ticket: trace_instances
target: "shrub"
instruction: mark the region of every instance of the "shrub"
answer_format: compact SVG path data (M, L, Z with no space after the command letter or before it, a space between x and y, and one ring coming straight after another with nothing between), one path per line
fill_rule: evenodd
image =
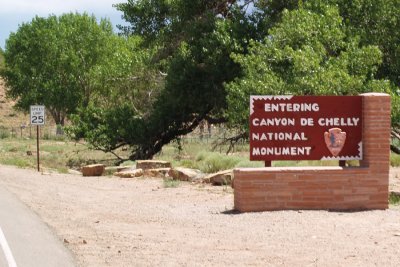
M165 179L164 178L163 183L164 188L175 188L179 186L180 185L180 181L178 180Z
M16 166L22 168L33 167L33 164L32 164L28 161L24 159L20 158L5 158L0 161L1 164L7 165L11 165Z
M400 193L392 192L391 192L389 196L389 203L392 205L400 205Z
M203 172L208 173L212 173L217 172L223 170L234 168L236 164L240 162L241 158L234 156L225 155L220 153L212 152L200 152L198 156L196 158L197 163L196 164L198 169L199 169Z
M10 136L9 132L6 128L2 127L0 127L0 139L2 139L9 138Z
M400 155L392 153L391 152L390 161L390 165L393 167L399 167L400 165Z

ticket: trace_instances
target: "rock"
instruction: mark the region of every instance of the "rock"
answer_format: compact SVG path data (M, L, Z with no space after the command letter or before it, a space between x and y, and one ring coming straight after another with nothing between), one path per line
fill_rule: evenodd
M171 168L157 168L155 169L145 169L144 172L144 176L150 177L163 178L167 177L169 172Z
M130 170L135 169L134 166L108 166L110 167L106 167L105 170L108 171L120 172Z
M203 179L204 175L200 170L194 169L185 168L181 167L176 167L178 168L171 168L168 174L171 177L175 180L186 181L190 181L190 182L194 181L198 181Z
M133 169L135 170L130 170L118 172L114 173L115 176L122 178L131 178L143 176L143 172L144 173L142 169Z
M105 169L105 165L101 164L91 164L93 165L89 165L81 167L81 171L83 176L100 176L104 173Z
M232 183L233 177L233 171L231 170L225 170L219 172L207 175L204 179L204 181L210 183L214 185L228 185Z
M136 168L145 170L150 169L167 168L171 168L171 163L167 161L153 160L138 160L136 163Z

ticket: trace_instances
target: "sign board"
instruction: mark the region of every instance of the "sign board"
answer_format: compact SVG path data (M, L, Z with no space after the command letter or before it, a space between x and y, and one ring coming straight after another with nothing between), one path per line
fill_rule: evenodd
M30 124L33 125L45 125L45 106L39 105L31 105L30 108Z
M281 160L362 160L362 96L250 96L250 160L266 161Z

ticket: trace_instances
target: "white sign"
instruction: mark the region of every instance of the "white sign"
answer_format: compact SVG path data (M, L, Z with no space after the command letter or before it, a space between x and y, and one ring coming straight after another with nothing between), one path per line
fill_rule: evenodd
M30 107L30 124L33 125L44 125L45 123L45 106L33 105L31 106Z

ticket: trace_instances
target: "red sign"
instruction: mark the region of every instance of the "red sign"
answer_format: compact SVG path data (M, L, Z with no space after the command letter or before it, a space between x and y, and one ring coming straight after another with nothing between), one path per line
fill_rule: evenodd
M250 160L266 161L279 160L362 160L362 96L251 96L250 101Z

